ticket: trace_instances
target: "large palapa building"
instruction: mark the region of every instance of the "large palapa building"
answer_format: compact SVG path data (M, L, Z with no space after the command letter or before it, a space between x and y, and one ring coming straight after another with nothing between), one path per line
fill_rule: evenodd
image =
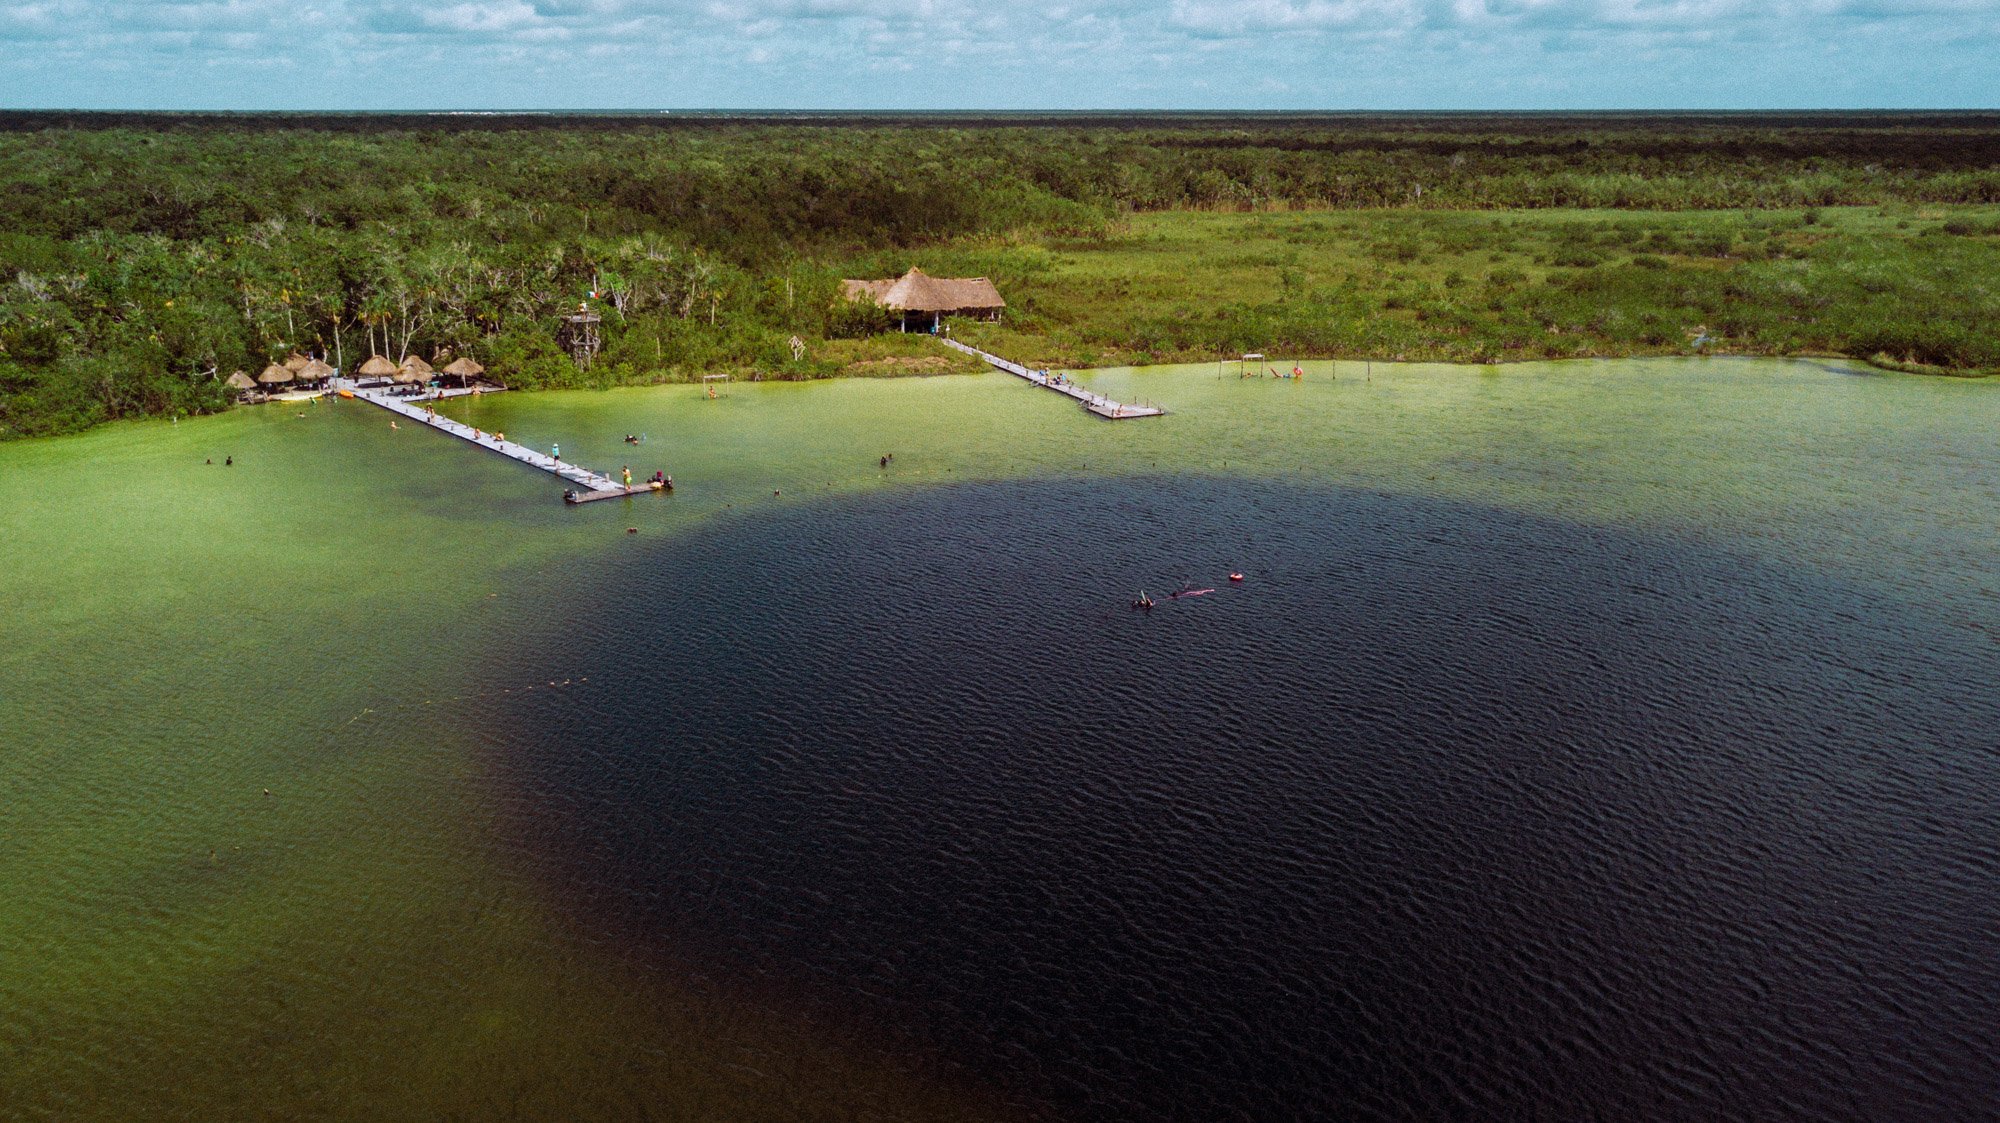
M849 300L871 300L901 315L901 329L935 332L945 316L962 316L997 322L1006 304L989 278L933 278L913 267L900 278L881 280L843 280L845 294Z

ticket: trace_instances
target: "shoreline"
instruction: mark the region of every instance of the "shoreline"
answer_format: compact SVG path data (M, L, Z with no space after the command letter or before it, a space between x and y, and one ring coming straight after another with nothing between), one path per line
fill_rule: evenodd
M1974 381L2000 377L2000 368L1954 368L1901 360L1882 352L1866 355L1827 350L1761 350L1750 348L1713 348L1701 350L1607 350L1557 356L1520 356L1471 358L1413 350L1377 355L1274 350L1267 352L1270 362L1287 361L1422 364L1472 367L1554 363L1693 358L1819 359L1849 362L1898 373ZM1038 353L1030 347L1023 351L1030 365L1080 372L1115 367L1134 368L1236 362L1238 355L1192 354L1185 352L1102 353L1087 365L1068 361L1074 354L1057 347Z
M1893 373L1974 382L2000 378L2000 369L1960 370L1895 359L1885 354L1862 356L1830 351L1763 352L1750 350L1720 349L1699 352L1677 351L1601 353L1555 357L1529 357L1474 360L1400 352L1389 357L1300 353L1274 354L1273 361L1455 366L1469 368L1665 359L1748 359L1841 361ZM1028 365L1086 375L1097 370L1199 365L1237 361L1235 356L1188 356L1178 355L1105 356L1088 365L1065 362L1061 351L1039 354L1029 351ZM874 370L767 379L752 375L741 380L755 385L766 382L807 383L841 380L892 380L980 374L989 369L982 363L914 366L908 369L887 370L876 360ZM618 389L700 385L699 379L676 377L612 382L586 386L506 387L506 393L599 392ZM179 416L155 414L110 419L65 433L22 434L0 427L0 444L78 436L99 430L118 422L178 422ZM186 417L217 416L260 405L298 405L307 399L300 397L252 403L236 403L214 413L181 415Z

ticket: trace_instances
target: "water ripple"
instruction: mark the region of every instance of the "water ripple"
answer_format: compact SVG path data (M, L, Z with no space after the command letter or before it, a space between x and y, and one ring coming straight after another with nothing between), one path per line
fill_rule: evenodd
M641 594L539 626L556 638L533 656L589 684L493 699L483 715L514 794L510 842L585 924L873 1038L882 1049L1006 1086L1036 1115L1084 1118L1965 1118L1994 1113L2000 808L1999 709L1985 691L2000 662L1981 630L1952 627L1824 576L1704 549L1467 506L1260 483L1160 481L951 487L921 496L800 507L649 549ZM1124 605L1137 588L1168 592L1186 578L1218 591L1137 614ZM495 676L532 678L536 665L497 655Z

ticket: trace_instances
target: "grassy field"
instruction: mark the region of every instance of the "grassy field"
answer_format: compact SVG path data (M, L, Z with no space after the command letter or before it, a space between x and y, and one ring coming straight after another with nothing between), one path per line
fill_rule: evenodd
M1025 361L1076 366L1198 360L1255 351L1302 357L1485 361L1675 353L1696 349L1753 354L1839 353L1940 372L1978 374L2000 369L2000 206L1748 211L1380 211L1225 213L1179 211L1129 216L1105 238L1084 242L962 244L921 258L926 270L984 272L998 279L1011 305L1003 325L964 325L960 333Z

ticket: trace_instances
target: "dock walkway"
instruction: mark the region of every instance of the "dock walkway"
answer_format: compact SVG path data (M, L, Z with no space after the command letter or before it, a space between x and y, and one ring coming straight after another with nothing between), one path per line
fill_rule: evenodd
M348 391L357 399L371 403L403 417L556 476L576 486L570 501L578 503L646 493L657 489L645 484L630 488L608 477L560 460L553 456L497 437L446 417L429 413L424 406L440 399L469 395L471 391L436 391L414 399L398 397L381 388L362 389L348 379L336 382L335 389Z
M1121 403L1087 390L1065 379L1059 381L1047 371L1037 371L947 337L937 336L938 341L949 347L974 356L994 367L1076 400L1085 411L1108 420L1161 416L1167 412L1161 408Z

